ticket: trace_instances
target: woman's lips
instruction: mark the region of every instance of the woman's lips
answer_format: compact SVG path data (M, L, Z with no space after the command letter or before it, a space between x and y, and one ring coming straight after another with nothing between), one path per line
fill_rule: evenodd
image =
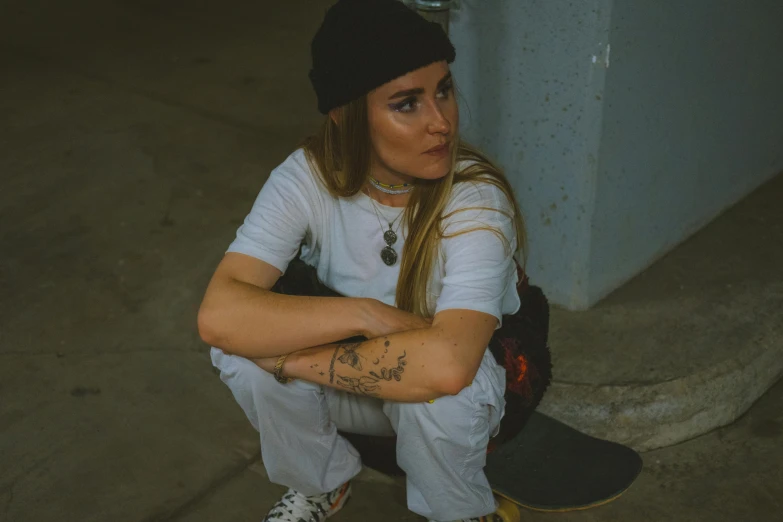
M426 151L425 154L433 155L438 156L442 156L447 154L449 150L449 143L445 143L445 144L434 147Z

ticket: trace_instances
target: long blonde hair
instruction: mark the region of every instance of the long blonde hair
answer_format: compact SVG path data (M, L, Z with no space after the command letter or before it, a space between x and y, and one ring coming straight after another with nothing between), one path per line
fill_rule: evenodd
M441 239L483 229L493 232L509 247L511 242L498 230L483 225L448 235L443 230L443 221L468 208L459 209L448 214L443 214L451 195L454 184L465 182L483 182L496 186L505 194L513 211L510 217L514 220L517 247L522 254L522 265L525 258L526 235L522 216L511 186L504 174L482 153L456 137L457 147L452 147L452 167L446 176L437 180L418 180L410 196L403 217L408 232L402 254L400 272L396 292L396 304L398 308L426 317L433 315L427 304L427 285L432 274ZM312 170L318 174L333 197L351 197L359 192L370 174L372 152L366 95L345 105L338 113L336 122L328 115L317 133L304 141L302 145ZM457 167L461 161L470 165L458 172ZM501 209L481 209L504 213Z

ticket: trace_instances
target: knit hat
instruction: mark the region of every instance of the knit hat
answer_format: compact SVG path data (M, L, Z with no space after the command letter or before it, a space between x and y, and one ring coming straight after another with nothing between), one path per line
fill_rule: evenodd
M396 78L432 63L445 60L450 63L455 59L454 47L439 24L428 21L398 0L339 0L328 11L311 44L312 66L309 76L317 95L319 111L324 114L351 101Z

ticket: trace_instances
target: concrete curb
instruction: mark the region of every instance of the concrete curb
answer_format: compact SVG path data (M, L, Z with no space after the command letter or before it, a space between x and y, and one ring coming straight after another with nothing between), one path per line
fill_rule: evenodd
M553 382L540 407L540 411L590 435L628 445L640 451L645 451L676 444L703 434L734 421L750 408L753 403L783 376L783 335L779 332L769 332L768 336L758 337L736 352L737 357L681 378L656 383L605 385Z

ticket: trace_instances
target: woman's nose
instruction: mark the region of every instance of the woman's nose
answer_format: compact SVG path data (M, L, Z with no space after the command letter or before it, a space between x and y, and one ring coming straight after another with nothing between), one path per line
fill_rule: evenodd
M447 117L446 117L441 108L437 103L433 103L431 106L429 122L428 123L428 132L432 134L449 134L451 130L451 123Z

